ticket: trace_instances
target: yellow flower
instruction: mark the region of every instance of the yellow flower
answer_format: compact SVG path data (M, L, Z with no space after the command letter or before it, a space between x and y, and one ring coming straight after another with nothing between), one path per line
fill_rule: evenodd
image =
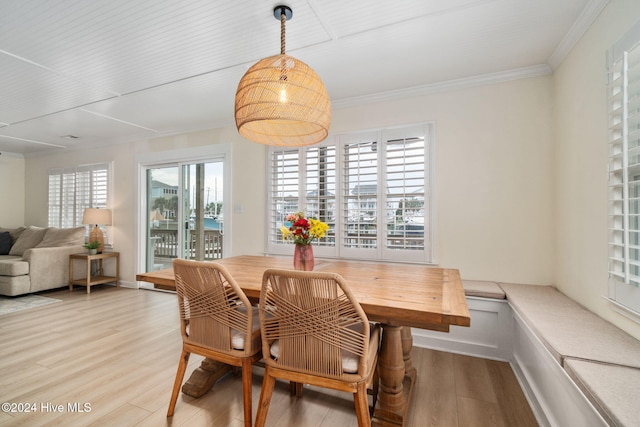
M316 238L321 238L325 237L326 233L329 229L328 225L323 222L313 218L310 218L309 221L311 226L310 227L310 234Z
M287 227L283 225L284 226L281 226L280 230L283 236L283 240L286 240L288 237L290 233L289 229Z

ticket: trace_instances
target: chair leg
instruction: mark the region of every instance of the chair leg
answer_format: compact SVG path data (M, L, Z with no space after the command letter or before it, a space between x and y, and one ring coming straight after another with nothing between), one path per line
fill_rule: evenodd
M275 378L271 376L269 370L269 366L265 366L264 378L262 386L257 414L255 423L255 427L263 427L265 424L270 402L275 384Z
M379 374L377 366L376 367L374 371L374 372L372 388L372 407L370 413L372 416L375 409L377 402L379 387Z
M357 386L357 390L354 394L354 401L358 424L358 427L371 427L371 421L369 411L368 398L366 386L366 382L360 382Z
M242 362L242 372L244 415L244 427L252 427L252 366L251 359L245 358Z
M304 384L291 381L290 384L290 394L295 396L299 398L300 397L302 397L302 395Z
M181 355L172 392L170 403L167 414L167 418L173 416L178 396L182 383L188 363L191 354L183 349Z

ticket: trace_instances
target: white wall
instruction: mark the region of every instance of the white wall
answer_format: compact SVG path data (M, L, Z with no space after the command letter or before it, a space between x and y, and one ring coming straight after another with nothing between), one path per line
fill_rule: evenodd
M24 156L16 154L3 152L0 156L0 227L10 228L24 225L25 207L25 161Z
M554 204L551 119L552 107L551 77L547 76L436 94L391 102L381 103L335 112L332 127L333 132L432 120L436 127L436 158L435 201L436 205L435 256L440 266L459 268L463 278L542 284L551 284L554 276Z
M640 18L640 2L636 0L612 0L554 74L555 105L554 130L557 181L556 186L556 217L557 221L556 250L556 283L560 290L593 311L640 339L640 325L614 313L602 297L607 295L607 147L606 70L606 50Z
M551 119L551 76L545 76L401 100L384 102L334 111L331 137L337 133L426 121L434 121L436 128L436 200L435 253L440 266L459 268L464 278L549 284L554 278L554 212ZM113 160L115 180L114 197L114 248L123 254L121 272L124 281L133 282L136 274L134 261L136 196L136 171L134 158L137 154L220 143L233 143L232 207L242 206L242 213L233 213L232 254L261 254L264 248L266 187L265 180L265 147L241 139L234 127L80 151L68 151L27 158L27 223L46 225L47 187L47 168Z

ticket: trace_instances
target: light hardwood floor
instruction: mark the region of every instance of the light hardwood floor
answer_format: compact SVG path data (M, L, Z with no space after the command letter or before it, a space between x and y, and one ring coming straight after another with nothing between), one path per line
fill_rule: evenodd
M222 379L203 397L196 399L183 395L179 397L174 418L167 420L166 413L181 347L176 298L174 294L101 285L93 288L89 296L81 289L48 292L40 295L63 300L55 304L0 316L0 403L30 404L31 413L0 412L0 426L64 425L68 426L242 426L242 394L241 377L230 375ZM537 426L536 421L509 365L505 363L424 349L414 348L412 355L418 376L407 426L474 426ZM293 426L328 427L356 425L352 395L306 387L302 398L291 397L288 384L277 383L266 425L280 427ZM253 394L255 419L263 370L254 366ZM192 356L186 378L203 358Z

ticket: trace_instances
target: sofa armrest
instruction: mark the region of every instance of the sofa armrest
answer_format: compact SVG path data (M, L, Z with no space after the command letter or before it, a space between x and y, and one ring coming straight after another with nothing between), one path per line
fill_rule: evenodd
M29 273L31 284L30 292L34 292L67 286L69 282L69 255L77 253L81 253L85 251L81 245L68 246L35 248L27 249L23 255L23 259L29 263Z

